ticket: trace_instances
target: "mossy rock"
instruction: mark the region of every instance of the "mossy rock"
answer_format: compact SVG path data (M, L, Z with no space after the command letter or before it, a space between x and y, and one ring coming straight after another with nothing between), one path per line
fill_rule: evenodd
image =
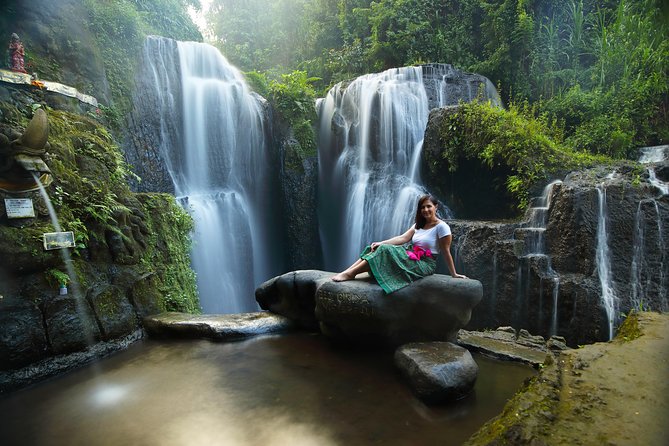
M83 350L101 339L100 331L94 314L88 302L84 299L73 294L61 296L56 295L43 305L44 318L52 352L57 355Z
M151 316L165 311L162 304L163 300L161 290L160 292L161 283L158 277L155 273L147 273L134 282L130 290L129 296L132 303L140 317Z
M46 357L48 350L47 339L42 320L42 315L38 308L35 304L21 300L16 297L4 296L0 301L0 371L8 370L21 367Z
M87 299L92 307L101 330L103 339L108 340L122 337L131 333L135 330L138 324L138 319L133 307L130 303L122 290L114 286L108 286L102 285L99 290L96 287L91 290Z

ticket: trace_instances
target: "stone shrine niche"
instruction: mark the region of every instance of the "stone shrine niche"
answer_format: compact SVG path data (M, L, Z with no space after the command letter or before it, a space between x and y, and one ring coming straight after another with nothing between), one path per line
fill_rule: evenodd
M48 141L48 122L46 112L41 108L36 110L32 119L22 135L15 132L0 133L0 223L16 226L22 226L31 223L36 216L49 214L45 202L40 196L38 180L46 188L53 180L51 172L43 158L49 146ZM29 206L34 206L34 214L30 215Z

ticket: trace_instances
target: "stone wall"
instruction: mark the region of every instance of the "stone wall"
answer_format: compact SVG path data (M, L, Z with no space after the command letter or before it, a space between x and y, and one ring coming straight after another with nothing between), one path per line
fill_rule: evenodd
M601 270L597 253L602 247L598 230L602 221L600 211L600 191L605 191L606 203L605 219L608 255L600 258L610 269L614 325L618 325L631 309L667 310L668 258L669 197L650 184L647 172L638 177L637 170L621 167L603 167L570 174L553 191L545 232L545 255L527 256L525 244L529 242L522 235L525 222L499 223L456 221L450 222L455 236L454 250L459 271L483 282L484 297L472 316L470 327L478 329L509 325L546 336L554 334L563 335L571 346L609 339L608 317L602 298Z
M88 116L48 108L49 142L44 160L51 170L54 180L46 189L61 229L74 232L75 248L44 250L42 234L57 231L56 222L50 218L46 202L37 191L20 195L32 199L36 212L35 218L9 219L5 212L0 216L0 393L68 369L127 344L137 338L141 317L169 309L194 312L199 310L194 277L188 256L191 219L176 203L174 197L163 194L137 194L130 192L126 182L127 169L117 146L106 129ZM0 84L0 132L10 141L23 132L34 108L46 108L44 92ZM67 287L67 295L59 291L62 281ZM2 199L15 196L5 192Z

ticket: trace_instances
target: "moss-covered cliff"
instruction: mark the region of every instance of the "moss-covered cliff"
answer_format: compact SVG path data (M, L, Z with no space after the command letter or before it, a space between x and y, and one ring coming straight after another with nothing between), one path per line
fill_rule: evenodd
M46 109L50 129L47 150L43 157L55 180L46 188L57 220L50 218L47 204L38 191L11 194L3 193L3 198L31 198L37 217L24 219L7 219L3 200L0 205L0 357L0 390L14 386L10 375L22 367L63 355L84 350L100 342L109 342L128 336L139 328L142 316L166 310L199 312L194 273L190 267L189 254L192 219L177 204L173 196L162 194L134 194L126 183L130 172L109 130L97 121L93 111L90 116L52 108L52 94L37 89L0 85L0 132L12 140L23 132L36 108ZM76 247L65 250L44 250L42 234L58 230L74 232ZM59 294L60 285L67 285L69 294Z

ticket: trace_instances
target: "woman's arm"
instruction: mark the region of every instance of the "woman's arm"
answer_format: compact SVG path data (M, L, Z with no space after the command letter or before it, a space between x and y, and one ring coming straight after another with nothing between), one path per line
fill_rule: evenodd
M379 242L373 242L370 246L373 252L379 245L383 244L400 245L407 243L412 240L415 230L413 226L406 231L406 232L402 234L386 240Z
M442 254L447 266L450 273L453 278L468 278L464 275L458 274L456 271L454 261L451 254L450 249L452 241L452 235L450 234L439 239L439 243Z

